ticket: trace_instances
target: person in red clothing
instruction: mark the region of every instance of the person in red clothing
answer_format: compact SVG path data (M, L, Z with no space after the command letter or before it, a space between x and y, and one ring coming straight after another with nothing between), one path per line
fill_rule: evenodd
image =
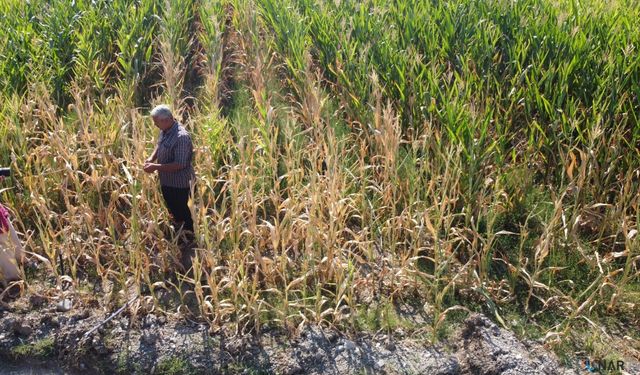
M6 207L0 204L0 283L3 289L10 288L5 292L0 293L14 298L20 293L20 287L15 283L22 280L20 266L24 260L24 254L22 244L11 222L9 212ZM0 176L0 181L4 180L4 177Z

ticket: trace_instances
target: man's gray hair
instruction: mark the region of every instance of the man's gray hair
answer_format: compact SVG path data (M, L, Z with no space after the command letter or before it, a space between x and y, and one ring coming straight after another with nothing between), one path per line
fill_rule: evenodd
M173 116L171 110L169 106L164 104L162 104L155 107L151 110L150 115L153 118L161 119L172 118Z

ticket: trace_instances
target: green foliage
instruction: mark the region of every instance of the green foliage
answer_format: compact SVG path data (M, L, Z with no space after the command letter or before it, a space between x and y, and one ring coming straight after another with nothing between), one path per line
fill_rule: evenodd
M16 346L11 350L11 354L15 360L27 360L35 358L43 359L52 357L55 353L55 343L53 337L48 337L41 340L29 343L24 343L20 345Z
M152 56L152 43L157 16L156 7L157 0L81 1L36 1L27 2L5 1L0 4L0 18L5 26L0 32L0 47L3 51L0 60L0 87L4 93L25 94L29 84L36 81L45 82L56 103L63 108L71 101L70 84L75 80L95 94L101 94L107 84L117 85L121 90L132 87L128 95L133 99L137 84L148 69ZM116 83L122 79L126 84Z
M405 127L421 128L423 121L437 121L446 131L451 142L462 142L472 160L474 153L492 147L482 139L490 135L499 142L498 155L504 157L512 148L511 140L526 137L548 157L557 143L566 141L584 144L592 137L595 124L604 121L606 129L615 125L624 127L633 141L638 132L634 125L639 107L635 92L640 82L640 60L633 47L639 44L637 19L639 8L632 3L622 1L608 7L601 1L554 3L536 0L512 2L483 1L407 1L389 2L370 0L366 2L301 0L283 4L268 1L260 1L266 23L275 33L276 47L289 67L293 78L298 80L305 63L302 53L310 48L324 69L325 76L345 98L356 120L369 121L368 110L372 89L372 74L378 75L385 97L393 101ZM309 37L314 42L309 48Z
M188 361L184 359L176 357L171 357L163 359L159 362L154 373L160 375L179 375L192 373L193 370L192 367Z

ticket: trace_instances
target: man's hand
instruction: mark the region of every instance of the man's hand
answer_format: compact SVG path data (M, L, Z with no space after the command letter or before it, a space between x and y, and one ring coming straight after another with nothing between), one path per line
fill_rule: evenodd
M5 177L6 176L0 176L0 182L4 181Z
M158 164L153 163L149 162L145 162L144 167L143 165L143 170L148 173L152 173L156 171L160 165Z

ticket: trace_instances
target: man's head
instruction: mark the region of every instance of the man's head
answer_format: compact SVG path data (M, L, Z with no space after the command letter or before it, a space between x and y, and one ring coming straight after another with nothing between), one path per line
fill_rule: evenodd
M152 109L150 115L155 125L160 129L164 131L168 129L173 125L174 119L171 111L168 106L163 104L164 105L159 105Z

